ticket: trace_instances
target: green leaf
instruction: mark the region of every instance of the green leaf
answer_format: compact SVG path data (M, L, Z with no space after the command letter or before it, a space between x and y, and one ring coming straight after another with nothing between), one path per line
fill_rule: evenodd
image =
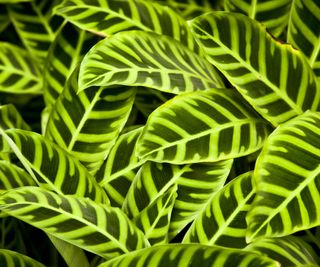
M253 207L249 212L247 218L248 226L247 239L249 242L260 237L279 237L316 226L320 224L320 216L318 205L320 198L319 184L320 172L320 131L319 127L320 123L320 114L310 111L297 117L278 127L269 137L256 163L254 175L256 180L257 188L257 194L254 200Z
M186 21L171 9L163 5L158 4L152 1L136 0L128 0L124 1L114 0L97 1L85 0L65 0L55 8L56 13L62 16L74 24L83 29L91 31L103 36L109 36L121 31L138 30L155 32L160 35L165 35L171 37L180 42L196 53L200 53L199 47L194 38Z
M79 161L70 155L64 150L37 133L15 129L4 131L1 130L2 135L9 144L11 148L34 180L41 186L55 191L60 194L74 194L78 196L88 197L98 202L108 203L108 199L103 189L79 162Z
M13 188L21 187L26 186L35 186L36 184L30 175L23 169L7 161L1 160L0 161L0 192L3 192Z
M3 5L1 1L0 2L0 33L4 31L8 26L10 23L10 21L7 10L4 4Z
M171 216L172 211L177 194L177 186L173 186L163 194L156 199L137 216L134 220L135 224L144 232L146 237L151 245L160 244L164 244L168 242L168 234Z
M279 262L283 266L289 267L298 266L302 267L305 266L314 267L318 267L315 254L311 247L306 243L300 239L296 237L292 236L288 236L280 238L270 238L260 239L252 243L245 248L246 251L254 252L268 257Z
M112 86L116 85L139 86L143 86L156 89L161 91L179 94L178 93L215 88L224 87L223 84L215 70L208 61L194 53L177 41L167 36L160 36L154 33L139 31L128 31L119 33L103 40L96 44L86 55L81 63L79 79L79 91L83 90L91 86Z
M30 2L34 0L0 0L0 4L14 4L24 2Z
M125 198L139 167L145 162L143 161L139 161L139 159L136 155L136 143L138 138L142 131L143 127L138 128L120 135L110 152L107 159L96 174L96 179L100 185L104 187L110 200L112 206L121 207Z
M240 157L254 152L261 148L265 139L268 135L268 124L249 106L245 102L236 91L224 89L225 90L212 90L204 92L195 92L178 96L165 103L153 112L149 117L146 125L138 141L137 153L140 158L160 162L169 162L175 164L207 162L214 162L226 159Z
M122 267L131 266L133 262L135 266L148 267L146 266L159 267L165 266L168 267L197 267L201 266L212 267L230 266L235 267L279 267L280 265L276 262L266 257L258 255L259 254L217 247L213 247L195 244L172 244L168 245L153 246L139 251L132 252L122 256L118 257L99 265L99 267Z
M27 266L38 267L46 267L43 264L31 258L16 252L4 249L0 249L0 261L2 266L6 266L23 267Z
M225 0L224 3L225 10L231 12L235 12L244 14L251 18L256 20L264 24L267 28L273 35L278 37L285 29L288 23L290 12L290 8L292 4L293 0L286 0L282 1L274 0L265 1L261 0Z
M12 44L0 42L0 92L15 94L37 94L41 93L42 87L42 79L41 75L40 70L33 58L24 50Z
M78 28L70 23L63 23L56 35L56 37L49 49L44 72L44 98L47 106L53 105L60 94L62 92L66 82L78 63L80 62L87 51L99 40L96 36Z
M320 5L319 1L315 0L294 0L292 4L289 25L288 30L287 41L295 47L304 53L320 82L320 79L320 15Z
M55 34L50 24L50 20L46 16L41 9L41 6L34 1L28 3L21 3L7 6L9 13L10 19L16 30L22 42L29 52L42 63L44 63L50 43L54 40Z
M130 221L120 209L110 207L106 205L95 202L87 198L82 198L74 196L58 195L52 192L36 187L23 187L25 188L15 189L1 195L0 200L0 209L7 213L36 227L41 229L47 233L108 259L130 251L145 248L148 244L144 237L142 232Z
M65 89L57 100L51 112L46 129L45 137L53 141L79 160L90 172L94 173L102 164L127 120L132 107L135 95L135 88L131 87L123 87L107 89L103 87L92 87L87 90L76 93L78 86L77 82L78 76L78 70L77 68L68 81Z
M10 129L15 128L27 130L31 130L30 127L24 120L14 105L10 104L8 104L0 106L0 127L3 129Z
M255 193L255 187L251 172L249 172L239 176L227 184L224 188L214 195L207 206L206 206L195 220L184 237L183 243L199 243L207 245L216 245L224 247L237 248L244 248L247 244L245 239L247 227L245 218L247 213L251 206Z
M294 49L289 45L278 42L269 35L261 24L243 15L234 13L222 12L216 12L201 16L192 21L191 25L195 35L203 47L209 61L216 66L237 89L243 96L259 113L273 124L277 125L291 118L300 114L309 109L314 110L319 109L320 95L320 86L317 87L316 78L309 64L306 62L302 53Z

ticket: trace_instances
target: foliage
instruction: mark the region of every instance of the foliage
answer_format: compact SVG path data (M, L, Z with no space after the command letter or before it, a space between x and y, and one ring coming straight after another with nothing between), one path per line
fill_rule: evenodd
M72 267L143 266L313 266L320 266L320 149L320 5L318 0L255 1L245 0L53 0L0 0L0 264L7 266L68 266Z

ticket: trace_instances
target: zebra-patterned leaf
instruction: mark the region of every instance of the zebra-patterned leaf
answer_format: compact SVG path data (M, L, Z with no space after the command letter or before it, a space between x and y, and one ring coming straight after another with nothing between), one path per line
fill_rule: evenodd
M319 109L320 95L320 89L316 82L316 77L310 66L306 61L302 53L294 49L289 45L280 43L275 40L266 32L264 27L257 22L241 14L224 12L214 12L199 17L192 21L192 27L195 34L208 56L208 60L217 67L240 92L243 96L259 113L273 124L277 125L291 118L300 114L309 109L314 110Z
M0 220L0 229L1 227L0 236L1 240L0 245L0 249L14 250L15 251L20 253L27 254L24 237L23 234L24 230L25 230L23 226L21 221L13 217L8 215L9 216L3 217Z
M104 187L110 200L112 206L121 207L133 180L137 172L138 167L140 167L144 162L139 160L136 154L136 143L138 138L142 131L143 127L138 128L120 135L110 152L107 159L104 163L100 169L96 174L96 179L100 185Z
M278 127L269 137L256 163L254 175L256 180L257 188L257 193L253 203L253 207L248 213L247 219L248 225L247 240L251 241L263 236L266 237L279 237L316 226L320 224L320 215L318 207L320 200L320 166L320 113L313 112L309 111L301 115Z
M212 198L210 202L200 214L193 223L186 234L183 241L185 243L199 243L207 245L218 245L223 247L238 248L244 248L247 244L245 239L247 227L245 218L247 213L251 206L255 193L255 189L254 182L252 178L252 173L248 172L239 176L230 182Z
M135 224L144 232L146 237L151 245L160 244L164 244L168 242L168 234L170 222L171 215L175 200L177 196L177 187L173 186L167 190L164 194L160 196L152 203L141 212L134 220Z
M253 153L262 147L264 141L268 135L268 124L249 106L245 102L235 90L212 90L204 92L195 92L178 96L168 101L153 112L149 117L146 125L138 141L137 152L140 158L160 162L169 162L175 164L207 162L214 162L226 159L234 158Z
M41 74L39 68L33 58L24 50L12 44L0 42L0 92L15 94L31 94L39 94L42 89L42 79Z
M5 30L10 23L10 21L8 13L6 8L4 4L3 5L1 1L0 2L0 33Z
M42 187L47 188L61 194L73 194L90 198L98 202L108 203L108 199L104 191L86 169L79 161L70 155L64 150L37 133L15 129L10 130L1 131L2 135L9 144L11 148L18 158L35 181L38 184Z
M7 6L9 13L10 19L14 26L22 42L29 52L35 57L43 64L46 57L48 49L51 43L55 39L55 34L48 20L42 12L42 11L35 1L28 3L21 3Z
M141 86L152 88L166 92L175 93L188 92L198 90L203 90L220 87L224 87L223 84L215 70L209 62L196 54L172 38L165 36L160 36L154 33L139 31L130 31L128 32L122 32L103 40L98 43L87 53L82 62L80 67L79 84L79 91L83 90L91 86L112 86L116 85Z
M85 0L64 0L54 11L82 29L89 30L104 36L109 36L121 31L138 30L155 32L160 35L165 35L171 37L180 42L196 53L200 53L199 48L194 38L186 21L171 9L167 7L151 1L137 0L128 0L124 1L114 0L97 1Z
M293 1L291 0L284 0L280 1L276 0L270 0L266 1L262 0L224 0L224 6L226 11L241 13L245 14L249 17L258 21L265 25L270 32L275 36L279 36L283 32L286 27L288 23L290 12L290 8Z
M47 106L54 104L64 87L67 80L76 66L81 60L84 54L99 40L96 36L78 28L70 23L63 23L56 35L56 37L49 49L44 72L44 98Z
M10 129L15 128L27 130L31 130L30 127L24 120L14 105L11 104L8 104L0 106L0 127L3 129Z
M280 238L270 238L260 239L252 243L245 248L245 250L257 253L268 257L281 263L281 266L291 267L298 266L306 266L315 267L319 266L316 260L316 256L314 252L310 246L299 238L292 236L287 236Z
M15 165L7 161L1 160L0 161L0 192L1 192L14 188L25 186L35 186L36 184L34 180L32 178L26 171Z
M297 48L302 51L307 58L316 75L320 82L320 2L316 0L293 0L289 24L288 31L287 41Z
M23 187L25 188L13 189L0 196L0 209L9 214L36 227L41 229L47 233L101 256L105 258L109 258L148 246L148 243L144 237L142 232L130 221L120 209L110 207L106 205L95 202L87 198L83 198L74 196L59 195L49 191L36 187Z
M46 267L43 264L29 257L14 251L4 249L0 249L0 262L2 266L6 266L23 267L31 266L34 267Z
M311 246L313 250L318 256L318 261L320 264L320 227L318 226L302 231L301 231L295 234L300 240L302 240Z
M279 263L268 258L257 254L238 250L194 244L170 244L164 245L155 246L126 254L108 261L98 266L101 267L124 267L131 266L134 261L135 266L148 267L146 266L159 267L200 267L198 266L214 267L280 267Z
M77 82L78 76L78 69L76 69L69 79L63 92L57 100L51 112L49 120L46 129L45 137L53 141L79 160L89 171L93 173L99 169L127 120L133 104L135 93L135 88L131 87L124 87L107 89L103 87L92 87L87 90L76 93L78 86Z

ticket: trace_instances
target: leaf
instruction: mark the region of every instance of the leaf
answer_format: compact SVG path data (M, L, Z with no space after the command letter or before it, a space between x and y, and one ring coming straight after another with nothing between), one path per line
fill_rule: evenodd
M247 241L250 242L260 237L279 237L316 226L320 224L320 216L318 205L320 198L319 186L320 168L320 159L319 155L320 147L320 114L313 112L307 112L299 116L278 127L269 137L256 163L254 174L257 186L257 194L254 200L252 209L248 213L247 220L248 224Z
M316 78L311 68L304 58L301 52L295 50L289 45L278 42L272 38L258 22L254 21L243 15L224 12L216 12L201 16L192 21L191 25L195 35L203 47L209 61L216 66L237 89L250 104L265 118L271 122L275 126L284 122L295 116L301 114L308 109L315 110L319 109L320 95L320 86L317 87Z
M136 150L136 142L143 128L141 127L138 128L123 134L119 136L111 150L106 161L105 161L96 175L96 178L100 185L105 188L110 200L112 206L117 207L121 207L133 180L136 174L137 170L144 162L139 160L135 154Z
M0 132L8 143L13 151L37 184L45 188L55 191L60 194L74 194L78 196L89 197L97 202L108 203L108 199L103 189L97 183L84 167L74 158L65 151L42 136L33 132L15 129Z
M20 221L13 217L9 216L4 217L2 212L1 216L3 217L0 220L0 225L1 229L0 233L1 243L0 245L1 249L5 249L10 250L24 254L27 254L27 250L25 244L23 233L24 229L25 230L21 224L21 221Z
M83 198L74 196L58 195L52 192L36 187L26 187L9 191L0 197L0 209L7 213L36 227L41 229L47 233L108 259L133 250L140 249L148 245L144 238L143 233L117 208L113 208L106 205L95 202L87 198Z
M2 4L1 0L0 1L0 33L1 33L7 28L10 23L10 21L7 10L4 4ZM7 0L9 1L11 0Z
M205 90L224 86L215 70L208 61L194 53L180 43L169 37L165 36L160 36L154 33L138 31L130 31L126 32L122 32L98 42L86 55L83 60L80 67L79 82L79 91L84 90L90 86L112 86L116 85L139 86L143 86L166 92L178 94L184 92L189 92L197 90Z
M139 251L135 251L113 259L98 266L101 267L122 267L129 266L134 262L135 266L147 266L158 267L162 266L171 267L197 267L201 266L216 267L227 266L240 267L279 267L280 265L276 262L268 258L258 255L258 254L218 247L213 247L195 244L171 244L167 245L154 246Z
M225 90L212 90L204 92L195 92L178 96L172 99L157 109L150 115L138 142L137 154L141 159L178 164L206 162L214 162L222 160L244 156L260 149L265 139L268 135L268 124L256 114L253 109L246 104L236 91L224 89Z
M254 252L268 257L281 263L281 266L288 266L286 267L295 266L312 266L317 267L318 265L316 260L316 256L309 245L304 242L300 239L296 237L292 236L287 236L280 238L267 238L258 240L252 243L245 248L246 251Z
M13 188L21 187L26 186L34 186L36 185L34 181L30 175L23 169L7 161L1 160L0 161L0 192L3 192Z
M302 52L307 58L310 65L313 69L320 82L320 18L320 5L318 1L314 0L293 0L292 3L290 18L287 35L287 41Z
M22 267L26 266L39 267L46 267L43 264L22 254L18 253L17 252L4 249L0 249L0 261L3 266L9 266Z
M92 87L77 94L76 91L78 87L77 81L78 77L78 70L77 68L68 81L65 89L56 102L51 112L46 130L45 137L53 141L79 160L91 173L95 173L99 168L106 157L127 120L132 107L135 95L135 88L129 87L120 87L109 89L102 87Z
M247 226L245 218L247 213L251 206L255 192L255 187L251 171L241 175L230 182L221 190L216 194L212 198L208 204L196 218L186 234L182 243L200 243L206 245L216 245L224 247L237 248L244 248L247 244L245 240Z
M258 21L265 25L268 30L275 36L277 37L281 35L285 29L288 23L290 12L290 8L292 4L292 0L279 1L275 0L264 1L254 0L228 0L224 1L225 11L233 12L242 13L249 17Z
M33 0L0 0L0 4L14 4L24 2L30 2Z
M58 31L57 31L55 39L49 49L44 72L44 98L47 106L53 105L58 97L62 92L66 82L77 65L82 59L86 52L99 40L96 36L78 28L70 23L63 23Z
M177 196L177 187L173 186L160 196L140 213L134 220L135 224L144 232L146 237L151 245L160 244L164 244L168 242L168 234L170 222L171 215L175 200Z
M158 4L152 1L136 0L128 0L124 1L114 0L107 0L102 2L87 0L64 0L61 4L56 7L55 12L84 30L88 30L103 36L110 36L121 31L138 30L155 32L160 35L165 35L173 38L181 43L196 53L201 53L199 47L194 38L186 21L171 9L163 5Z
M42 79L39 68L33 58L24 50L12 44L0 42L0 92L15 94L37 94L41 93L42 87Z
M8 129L15 128L27 130L31 130L30 127L24 120L14 105L10 104L8 104L0 106L0 127L3 129Z

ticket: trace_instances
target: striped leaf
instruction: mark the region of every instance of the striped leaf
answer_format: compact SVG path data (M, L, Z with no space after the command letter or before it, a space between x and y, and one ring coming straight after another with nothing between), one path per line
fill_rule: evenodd
M96 175L96 179L100 185L104 187L110 200L112 206L121 207L133 180L136 174L137 170L143 163L138 158L135 154L136 148L136 142L143 128L141 127L120 135L110 152L107 159L99 170Z
M263 236L266 237L279 237L316 226L320 225L320 216L318 205L320 198L319 184L320 170L319 166L320 162L320 127L320 114L313 112L307 112L278 127L269 137L256 163L254 176L257 184L257 194L254 200L253 207L249 212L247 218L248 225L247 240L251 241Z
M23 267L31 266L34 267L46 267L43 264L22 254L18 253L14 251L4 249L0 249L0 261L2 266L6 266Z
M311 247L306 243L300 239L296 237L292 236L288 236L280 238L270 238L260 239L252 243L246 247L246 251L254 252L268 257L281 263L281 266L302 266L306 266L315 267L320 266L317 264L316 257L317 257Z
M7 10L4 4L3 5L1 1L0 2L0 33L4 31L8 26L10 23L10 21Z
M49 49L44 72L44 98L47 106L53 105L63 89L67 80L76 66L82 59L84 55L99 39L95 36L83 30L81 30L70 23L63 23L56 35L56 37Z
M45 188L47 188L61 194L73 194L90 198L98 202L108 203L108 199L103 189L98 185L94 179L83 166L77 160L62 149L42 136L33 132L15 129L11 129L13 130L1 131L3 136L9 144L11 148L29 173L36 182L36 183Z
M125 124L130 113L133 104L135 93L135 88L129 87L114 88L106 90L104 87L93 87L79 93L76 93L78 86L77 82L78 76L78 70L77 68L68 81L65 89L56 102L51 112L49 120L46 129L45 137L53 141L79 160L89 171L93 173L98 170Z
M207 162L213 162L242 156L253 153L261 147L268 134L268 124L246 104L236 91L224 89L226 90L212 90L204 92L195 92L185 95L178 96L167 102L152 113L149 117L146 125L138 141L138 147L137 152L140 158L159 162L169 162L175 164Z
M170 222L171 215L175 200L177 196L177 187L173 186L160 196L152 203L141 212L134 220L135 224L144 232L146 237L151 245L160 244L164 244L168 242L168 234Z
M300 114L309 109L314 110L319 109L320 95L320 88L316 83L316 78L310 66L305 60L302 53L294 49L289 45L280 43L275 40L266 32L264 27L257 22L243 15L239 14L224 12L215 12L198 17L191 23L195 35L203 47L208 56L208 60L218 68L226 77L240 92L243 96L259 113L273 124L277 125L291 118Z
M1 160L0 161L0 192L3 192L11 189L14 188L26 186L35 186L36 184L35 182L29 174L23 169L7 161Z
M320 82L320 2L316 0L294 0L292 5L289 24L288 29L287 41L304 53Z
M148 245L142 233L123 213L120 209L110 207L106 205L95 202L87 198L82 198L74 196L64 196L36 187L25 187L9 191L0 197L0 209L13 216L34 226L41 229L47 233L101 256L105 258L110 258L134 250L140 249Z
M0 92L15 94L37 94L41 93L42 87L42 79L41 74L39 68L33 58L24 50L12 44L0 42Z
M251 172L248 172L239 176L230 182L212 198L210 202L200 214L193 223L186 234L183 241L185 243L199 243L207 245L218 245L223 247L240 248L244 248L247 244L245 239L247 227L245 218L250 207L255 194L255 187Z
M124 1L114 0L97 1L87 0L65 0L55 8L56 13L62 16L74 24L83 29L91 31L103 36L110 36L121 31L138 30L155 32L160 35L165 35L171 37L180 42L196 53L200 53L199 48L194 38L186 21L171 9L165 6L152 1L138 0L128 0Z
M79 91L83 90L90 86L112 86L116 85L139 86L144 86L166 92L175 93L188 92L198 90L203 90L220 87L224 87L215 70L208 61L194 53L177 41L167 36L160 36L154 33L139 31L130 31L126 32L122 32L101 41L88 52L81 63L79 79Z
M7 217L2 217L0 220L0 225L1 229L0 234L1 241L0 245L0 249L14 250L15 251L20 253L27 254L25 242L25 238L22 233L26 230L23 226L21 221L15 218L8 215Z
M160 267L164 266L169 267L197 267L201 266L212 267L258 267L279 267L280 265L275 261L263 256L261 256L255 253L251 253L237 250L193 244L171 244L167 245L154 246L138 251L132 252L122 256L118 257L99 265L99 267L123 267L132 266L133 261L136 266L147 267L145 266Z
M42 13L41 6L43 5L39 5L34 1L28 3L21 3L7 6L9 13L10 19L16 30L22 42L29 52L31 54L39 60L39 62L44 63L50 43L54 40L55 35L54 31L51 27L49 19ZM41 2L44 3L45 1Z
M247 15L247 16L260 22L266 26L268 30L275 36L281 35L285 29L288 23L290 12L290 8L293 1L291 0L284 0L280 1L276 0L270 0L266 1L262 0L224 0L224 7L226 11L233 12L241 13Z
M177 192L178 196L174 203L174 207L172 212L169 233L169 237L170 241L174 237L191 222L197 217L208 204L213 196L222 188L229 174L232 167L233 160L227 160L214 163L210 163L192 164L185 167L185 170L177 180L178 190Z

